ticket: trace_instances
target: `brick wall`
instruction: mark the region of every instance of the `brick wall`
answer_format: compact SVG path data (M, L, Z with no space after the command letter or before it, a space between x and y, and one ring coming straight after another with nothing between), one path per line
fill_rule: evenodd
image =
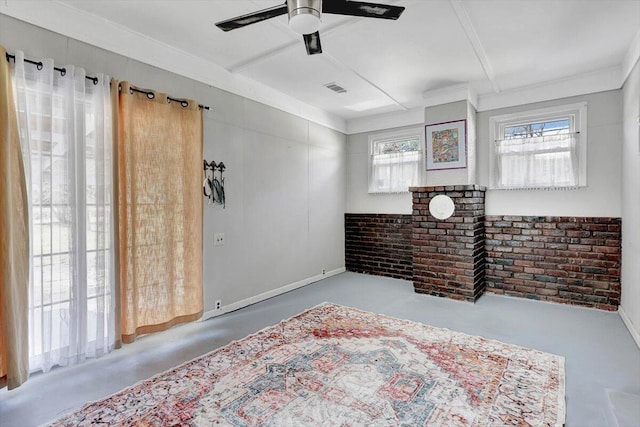
M469 301L475 301L483 294L485 286L485 255L484 210L485 188L474 185L462 185L458 186L414 187L409 189L413 194L413 232L412 236L413 256L413 280L415 292ZM429 202L437 195L447 195L453 200L455 207L454 215L445 220L438 220L430 215Z
M345 255L346 269L350 271L403 279L412 280L412 256L411 233L412 222L411 215L377 214L345 214Z
M621 218L498 216L487 216L485 225L487 258L486 271L487 291L519 297L585 306L608 310L616 310L620 301L621 225Z
M616 310L620 300L621 222L618 218L504 216L487 216L482 226L485 233L484 249L487 257L482 257L486 270L480 266L477 256L473 261L450 258L480 253L477 221L467 223L454 217L441 223L437 221L418 209L415 219L419 224L415 233L412 215L345 214L345 243L346 269L351 271L411 280L423 280L428 277L439 280L441 286L453 285L457 274L462 281L470 281L469 276L478 279L485 270L486 291L505 295L585 306L608 310ZM416 252L418 266L414 274L412 234L427 234L444 253L419 254L425 249ZM466 242L457 242L441 230L452 230L453 223L469 229L454 232ZM476 299L480 288L476 287L474 292L462 289L469 295L453 294L453 298ZM444 296L446 292L436 288L431 290ZM456 247L446 248L447 242L452 242ZM429 259L431 268L424 268ZM471 244L475 249L463 247ZM426 198L423 202L428 210Z

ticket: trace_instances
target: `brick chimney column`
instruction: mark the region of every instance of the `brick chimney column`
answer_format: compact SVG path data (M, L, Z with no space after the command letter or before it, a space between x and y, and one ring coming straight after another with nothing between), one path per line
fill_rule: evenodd
M413 187L409 189L413 194L412 235L413 255L413 283L416 292L474 302L482 295L485 289L485 231L484 224L485 216L484 205L486 188L475 185L457 185L455 186ZM452 216L444 220L435 219L429 212L429 202L437 195L447 195L454 201L455 210Z

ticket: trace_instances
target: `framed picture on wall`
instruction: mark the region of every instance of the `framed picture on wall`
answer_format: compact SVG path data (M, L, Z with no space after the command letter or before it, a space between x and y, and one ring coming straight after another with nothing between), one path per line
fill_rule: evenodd
M425 128L426 137L425 141L426 145L425 153L426 157L426 170L457 169L467 167L466 138L466 120L455 121L426 125Z

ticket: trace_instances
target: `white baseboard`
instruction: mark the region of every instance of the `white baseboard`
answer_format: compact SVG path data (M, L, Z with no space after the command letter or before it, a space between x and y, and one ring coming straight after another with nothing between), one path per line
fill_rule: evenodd
M623 309L621 305L618 310L618 312L624 323L627 328L631 334L637 345L640 349L640 334L631 321L624 310Z
M239 309L268 299L290 291L338 274L345 272L347 268L344 267L329 271L324 274L314 276L292 283L283 286L260 294L249 298L244 299L222 307L218 310L211 310L204 313L200 320L200 321L204 321L213 317L219 316Z

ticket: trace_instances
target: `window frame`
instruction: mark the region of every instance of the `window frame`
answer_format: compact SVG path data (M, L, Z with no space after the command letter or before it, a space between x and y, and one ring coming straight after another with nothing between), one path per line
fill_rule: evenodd
M368 135L367 166L367 190L368 194L398 194L409 193L408 187L406 191L388 191L372 190L372 183L374 152L375 145L382 142L405 139L412 139L417 138L419 142L417 163L418 165L418 181L412 185L417 186L424 181L424 162L425 138L422 125L421 127L410 128L388 132L380 132Z
M573 189L587 186L587 153L588 149L587 126L587 102L560 105L551 107L492 116L489 120L490 137L489 142L489 190L532 190ZM577 144L578 170L578 181L576 186L568 187L541 186L516 188L506 188L498 185L497 166L496 141L504 139L504 129L510 126L552 121L570 118L570 132L578 134Z

